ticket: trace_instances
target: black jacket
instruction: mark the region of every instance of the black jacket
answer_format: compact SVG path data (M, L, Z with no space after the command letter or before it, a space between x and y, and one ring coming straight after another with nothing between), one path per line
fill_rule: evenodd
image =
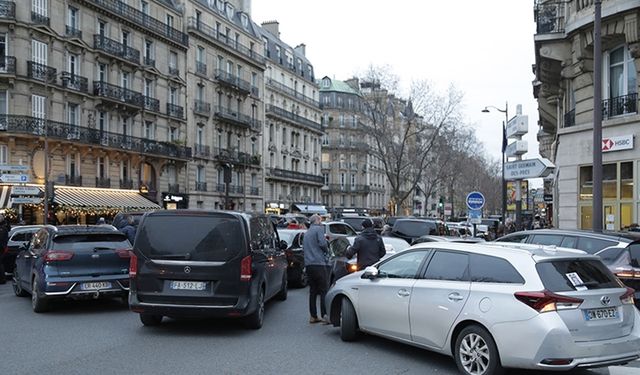
M368 266L372 265L381 259L386 254L386 250L382 238L375 232L374 228L365 228L356 238L353 245L346 251L346 255L350 260L355 255L357 255L357 259L358 269L361 270Z

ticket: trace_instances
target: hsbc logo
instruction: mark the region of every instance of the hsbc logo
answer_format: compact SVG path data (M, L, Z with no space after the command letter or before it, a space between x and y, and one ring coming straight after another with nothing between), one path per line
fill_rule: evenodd
M634 135L626 135L624 136L603 138L601 148L602 152L606 152L626 150L633 149L634 145Z

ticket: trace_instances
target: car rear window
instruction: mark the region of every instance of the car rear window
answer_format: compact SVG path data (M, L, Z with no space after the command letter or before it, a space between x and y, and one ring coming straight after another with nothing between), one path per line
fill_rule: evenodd
M364 218L343 218L343 221L346 223L351 225L355 230L360 231L364 229L362 225Z
M227 216L204 215L200 216L175 215L158 215L146 217L137 234L135 248L151 259L165 259L207 261L226 261L234 258L240 253L244 254L246 247L246 241L240 219Z
M524 284L524 279L512 265L506 260L501 258L490 256L474 254L471 254L470 271L471 277L471 281L476 282L499 283L507 283Z
M599 251L607 247L615 246L619 243L617 241L613 241L593 238L585 237L579 237L577 248L591 254L594 254Z
M425 235L433 235L437 234L437 232L435 223L430 222L410 221L398 221L394 224L393 231L405 236L414 237L419 237Z
M572 259L568 260L558 260L541 262L536 264L536 268L545 288L552 292L565 292L578 290L593 289L618 288L622 285L600 260L590 259Z
M66 249L70 250L86 248L87 247L104 246L122 248L129 248L130 246L125 235L121 233L116 232L114 233L99 233L65 234L59 235L53 238L54 249Z
M35 232L17 232L11 237L10 241L17 242L23 242L30 241L32 237Z

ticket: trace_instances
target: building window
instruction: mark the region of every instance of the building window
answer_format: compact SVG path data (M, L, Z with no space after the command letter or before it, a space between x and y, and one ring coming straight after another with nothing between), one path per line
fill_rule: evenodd
M635 64L626 45L624 45L604 53L603 60L603 66L606 84L603 87L603 97L606 99L603 104L603 111L605 118L618 115L637 112L637 82Z
M70 6L68 8L68 17L67 24L70 28L74 30L78 30L79 28L79 21L78 16L79 18L79 12L77 8Z
M108 162L106 157L98 157L97 164L97 176L102 179L108 177Z
M145 40L144 49L144 56L145 62L147 65L151 65L154 59L154 53L153 42L148 40Z
M170 127L168 130L168 141L172 142L177 140L178 134L177 128L173 127Z
M141 0L140 3L140 9L143 14L148 15L149 15L149 5L148 1L144 0Z
M199 165L196 170L196 181L199 183L204 183L205 181L205 167L201 165Z
M120 168L121 170L121 180L126 181L130 180L130 160L123 160L122 159Z
M173 27L174 23L174 19L172 15L167 14L166 17L166 23L168 27Z
M169 64L168 62L170 74L173 74L178 71L178 56L176 52L171 51L169 55Z
M7 145L0 145L0 164L9 164L8 155L8 149Z
M32 11L36 14L44 17L48 17L48 7L47 0L32 0Z
M151 121L145 121L144 125L143 134L145 138L151 140L155 139L155 124Z

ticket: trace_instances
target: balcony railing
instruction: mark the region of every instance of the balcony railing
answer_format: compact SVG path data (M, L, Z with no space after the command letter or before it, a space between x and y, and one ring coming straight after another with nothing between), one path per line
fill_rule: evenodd
M133 189L133 180L129 179L124 179L126 180L121 180L119 181L119 185L120 189Z
M143 65L150 67L155 67L155 60L149 57L144 57L143 60Z
M241 44L221 33L219 33L213 28L196 19L195 17L189 17L187 29L190 30L197 31L205 35L210 39L229 47L244 56L262 65L265 65L265 58L255 51Z
M219 148L214 148L214 152L213 154L214 158L224 163L240 164L245 165L251 165L260 166L261 162L260 155L251 155L247 153L241 152L235 150L231 150Z
M139 65L140 61L140 53L138 50L106 37L106 36L98 34L94 34L94 48L105 52L109 54L123 59L136 65Z
M169 75L175 76L179 76L179 70L178 68L173 66L169 66L168 69Z
M48 136L50 140L60 140L67 141L71 140L75 142L90 145L95 145L122 150L127 150L137 153L153 155L165 158L187 160L191 158L191 148L186 147L166 142L162 142L115 133L108 132L97 129L84 127L56 121L48 121L48 126L45 126L45 120L33 117L12 115L1 115L0 120L0 131L35 136Z
M259 191L260 191L258 187L249 187L249 195L259 196L260 195Z
M198 61L196 61L196 73L202 75L206 76L207 72L207 66L205 63Z
M0 0L0 19L6 19L15 20L16 18L16 6L15 2L11 1Z
M177 105L169 103L166 103L166 109L167 115L168 115L175 118L184 119L184 110L182 106Z
M365 142L348 141L342 142L336 141L332 141L327 143L323 143L323 148L332 149L348 149L355 150L366 151L370 149L370 145Z
M211 111L211 107L210 103L205 102L201 100L194 100L194 112L201 115L208 116L210 115Z
M41 81L50 83L54 83L56 79L57 71L55 68L32 61L27 61L27 76L30 78Z
M244 187L239 185L229 185L229 193L232 194L244 194Z
M325 179L321 176L292 171L276 168L272 168L268 171L271 177L276 177L290 179L298 180L302 180L318 184L323 184Z
M290 88L283 84L272 79L268 79L266 83L269 86L280 92L300 100L309 104L315 106L319 107L320 105L318 101L303 94L291 88Z
M193 155L194 157L205 158L209 158L211 154L210 151L210 146L196 143L193 148Z
M625 114L633 113L637 113L638 93L633 93L631 94L603 100L602 104L603 118L609 118Z
M160 107L159 100L148 96L144 96L144 109L150 111L156 112L160 112Z
M50 24L50 18L45 15L32 11L31 12L31 20L33 24L49 26Z
M565 24L565 10L566 2L564 1L540 3L538 0L535 5L534 14L537 27L537 34L563 33Z
M249 82L242 79L230 73L228 73L220 69L215 69L215 78L221 83L226 84L234 88L247 94L251 93L251 85Z
M162 37L186 47L188 46L188 35L141 11L118 0L84 0L87 2L92 3L131 23L135 26L139 27L149 32L152 32Z
M242 114L227 108L219 106L215 106L214 109L214 114L218 119L226 121L231 123L237 125L245 126L255 131L260 132L262 126L262 122L247 115Z
M358 193L364 194L368 194L370 191L370 185L351 185L343 184L345 185L339 184L328 184L329 191L334 192Z
M575 109L572 109L572 110L564 114L564 123L563 127L566 128L571 127L575 125Z
M66 25L65 28L65 35L70 37L75 38L82 39L82 31L72 26Z
M318 123L293 113L280 108L273 105L267 105L266 108L267 113L271 113L276 115L281 118L285 119L298 125L302 125L317 131L322 131L322 126Z
M82 186L82 176L78 175L65 175L64 183L68 186Z
M168 185L168 192L171 193L180 193L180 188L179 184L175 183L174 184L170 183Z
M93 81L94 95L125 103L139 107L145 107L145 97L141 93L125 88L107 83L103 81Z
M225 186L227 185L219 183L217 184L216 185L216 190L214 191L218 192L222 192L222 193L226 191Z
M96 182L95 186L99 188L110 188L111 186L111 182L110 178L98 177L95 178Z
M206 192L207 190L207 183L205 182L196 181L195 184L195 190L198 191L202 191Z
M15 75L16 73L16 57L12 56L3 56L5 57L0 57L0 74L8 74Z
M88 79L84 77L68 72L61 72L61 78L63 87L66 88L85 93L88 93Z

